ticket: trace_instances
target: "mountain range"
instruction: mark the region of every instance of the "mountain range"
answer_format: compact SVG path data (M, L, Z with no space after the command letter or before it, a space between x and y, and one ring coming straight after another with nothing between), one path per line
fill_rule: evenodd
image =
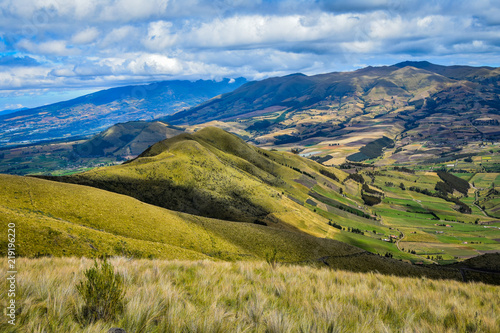
M307 76L299 74L253 82L223 82L221 86L240 85L237 89L206 100L201 104L153 121L131 121L114 124L101 132L83 139L5 148L0 151L0 171L13 174L30 174L34 177L1 176L2 216L31 231L21 238L25 256L122 254L136 257L240 259L265 259L274 251L282 262L322 263L335 267L363 271L376 269L385 272L397 271L401 274L460 278L456 267L438 271L418 268L407 264L460 263L463 259L499 251L499 148L494 144L498 113L498 69L486 67L440 66L427 63L403 63L392 66L371 67L352 72ZM123 112L124 118L154 112L147 108L165 98L165 90L156 84L158 97L132 101L145 107L134 113ZM93 105L100 103L110 112L104 119L116 117L106 108L115 102L103 92L94 96ZM28 119L47 116L51 112L27 110L13 114ZM77 123L89 125L93 122L70 112ZM63 115L63 110L53 106L53 114ZM153 228L160 228L163 236L154 234ZM146 232L132 231L132 224ZM214 83L185 83L191 88L198 84ZM8 131L2 134L12 140ZM40 130L48 126L40 122Z
M247 81L242 78L233 80L225 79L219 82L203 80L193 81L167 81L155 82L145 85L137 85L107 89L66 101L7 114L0 115L0 146L16 145L65 138L80 137L100 132L117 123L139 120L152 120L198 104L204 101L219 95L233 90Z
M391 140L392 155L379 158L378 164L400 162L433 160L447 154L469 153L472 148L467 146L472 142L493 140L499 136L500 106L500 69L490 67L442 66L424 62L403 62L391 66L369 67L350 72L337 72L310 76L296 74L245 83L245 79L217 81L170 81L105 90L69 101L0 116L0 141L4 145L92 134L106 129L120 122L135 120L158 120L190 132L209 126L216 126L237 134L249 142L265 147L283 149L298 148L304 154L321 158L326 165L337 165L348 159L354 160L377 159L388 146L380 147L375 153L359 154L360 150L384 137ZM106 152L122 152L119 142L117 147L107 146ZM142 146L133 153L123 156L136 157L144 147ZM122 133L123 138L131 138L135 132L129 133Z
M467 145L470 141L490 140L498 137L500 133L498 126L500 118L500 69L491 67L441 66L425 62L404 62L392 66L368 67L351 72L338 72L309 76L297 74L249 82L217 99L210 100L192 108L175 113L164 118L167 122L178 125L188 125L196 128L215 125L235 133L256 144L275 147L282 145L304 147L316 146L308 150L335 157L346 157L371 141L385 136L396 141L396 148L419 142L426 142L428 146L438 147L439 154L459 145Z

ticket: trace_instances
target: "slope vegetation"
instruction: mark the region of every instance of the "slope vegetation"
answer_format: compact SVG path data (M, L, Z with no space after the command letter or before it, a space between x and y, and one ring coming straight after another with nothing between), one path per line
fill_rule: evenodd
M321 237L337 232L328 227L326 219L312 212L303 206L308 197L309 188L318 183L339 187L338 180L346 178L347 174L339 170L322 166L314 162L289 153L270 152L249 145L236 136L216 128L206 128L194 134L182 134L155 144L134 160L118 166L95 169L87 172L66 177L54 177L50 179L93 186L131 196L145 202L169 209L202 216L234 221L250 222L288 229L299 229ZM334 180L318 172L328 170L338 178Z
M74 150L77 155L84 157L90 156L94 157L113 156L118 156L126 158L132 157L136 157L149 147L158 142L177 135L183 132L183 129L171 126L162 122L157 121L153 122L139 121L123 123L114 125L108 129L96 135L90 139L82 143L75 145Z
M200 259L212 257L222 259L263 259L269 250L277 247L282 261L297 261L315 259L324 255L340 256L363 252L359 249L339 242L319 239L302 233L283 231L253 224L230 222L200 217L168 210L141 202L129 197L89 187L18 176L0 175L0 214L6 223L16 223L18 251L18 255L24 256L63 255L92 256L105 253L109 254L178 259ZM7 238L3 237L3 249L8 249L5 243Z
M0 175L0 216L3 221L16 224L16 256L40 257L45 256L82 256L91 257L105 254L141 258L185 259L244 260L262 260L275 251L277 262L327 265L331 267L356 271L377 271L390 274L453 278L460 278L456 271L443 271L419 267L371 254L358 248L335 240L319 238L300 232L289 231L247 223L240 223L210 219L172 211L146 204L129 197L89 187L18 176ZM6 228L1 241L2 254L6 254Z

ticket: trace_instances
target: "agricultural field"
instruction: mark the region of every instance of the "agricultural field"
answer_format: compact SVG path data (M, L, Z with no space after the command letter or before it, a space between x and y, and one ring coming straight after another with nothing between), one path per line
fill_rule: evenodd
M470 213L465 214L457 210L457 206L453 203L431 194L436 192L434 188L440 179L435 172L426 171L406 172L396 171L390 168L366 168L360 172L364 177L365 181L369 181L377 188L385 193L381 203L370 208L371 212L380 217L380 224L386 228L386 232L392 232L398 241L398 249L403 252L408 251L417 256L424 262L430 261L445 264L485 253L500 252L500 221L488 212L499 206L496 198L486 200L487 210L481 209L481 194L488 191L492 192L492 184L499 184L499 173L454 173L458 177L468 181L476 187L469 188L466 196L456 191L452 193L471 209ZM367 223L364 229L370 230ZM376 233L367 233L373 237Z

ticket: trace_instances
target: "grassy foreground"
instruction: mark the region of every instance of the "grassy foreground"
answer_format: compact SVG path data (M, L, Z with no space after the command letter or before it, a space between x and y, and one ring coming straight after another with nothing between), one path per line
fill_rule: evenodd
M476 283L463 283L446 280L439 281L422 278L405 278L369 273L355 273L299 266L283 266L273 269L264 262L236 262L140 260L114 259L110 261L124 277L126 289L126 312L114 323L97 322L89 326L81 326L76 319L82 305L75 286L83 277L83 271L92 265L91 259L49 258L32 259L20 258L18 262L18 305L20 310L15 328L3 321L0 325L0 332L105 332L111 327L121 327L129 332L500 332L500 287ZM1 299L5 303L5 284L2 284ZM5 281L5 271L0 276Z

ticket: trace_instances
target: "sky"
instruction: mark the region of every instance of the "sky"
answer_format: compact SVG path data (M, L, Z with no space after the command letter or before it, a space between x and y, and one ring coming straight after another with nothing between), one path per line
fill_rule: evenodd
M367 66L389 65L408 60L425 60L444 65L500 66L500 0L429 0L352 0L348 1L306 0L6 0L0 0L0 110L39 106L75 97L105 88L173 79L215 79L243 77L253 80L299 72L310 75L335 71L347 71Z

